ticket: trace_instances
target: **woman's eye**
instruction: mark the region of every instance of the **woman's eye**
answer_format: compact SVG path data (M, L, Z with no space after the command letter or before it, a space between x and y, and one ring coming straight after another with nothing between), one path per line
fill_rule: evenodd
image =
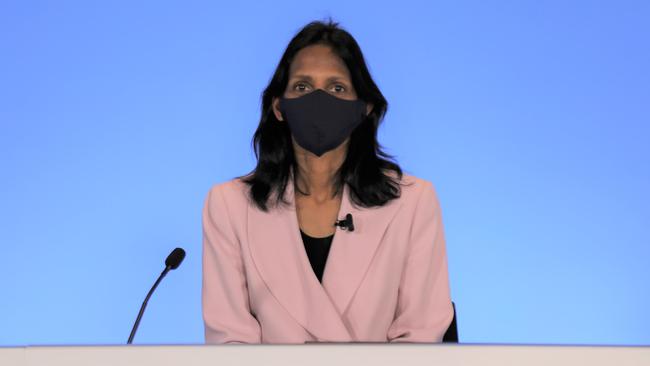
M302 83L298 83L294 85L294 90L301 91L302 91L306 90L308 86L306 84Z
M345 87L342 85L338 84L334 86L335 91L338 92L343 92L345 91Z

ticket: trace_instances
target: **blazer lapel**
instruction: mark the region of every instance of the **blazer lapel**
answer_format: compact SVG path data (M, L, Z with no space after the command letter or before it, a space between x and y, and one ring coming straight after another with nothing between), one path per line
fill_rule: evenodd
M280 205L264 213L252 204L248 210L248 240L252 259L260 275L274 296L295 320L305 329L320 340L335 342L350 342L354 340L342 317L356 290L359 286L386 229L401 203L399 199L391 201L384 206L372 208L359 208L353 205L349 198L349 186L344 184L342 200L338 216L340 220L348 213L352 213L355 231L336 230L324 270L322 286L315 275L305 251L300 232L295 203L293 179L290 178L285 191L285 198L290 204L284 206Z
M356 290L360 285L376 251L389 224L395 215L402 201L398 199L390 201L382 207L364 208L354 206L349 198L349 188L346 183L338 217L343 220L348 212L353 215L354 231L346 231L338 229L334 236L331 248L326 263L323 275L323 286L335 305L339 314L344 314Z

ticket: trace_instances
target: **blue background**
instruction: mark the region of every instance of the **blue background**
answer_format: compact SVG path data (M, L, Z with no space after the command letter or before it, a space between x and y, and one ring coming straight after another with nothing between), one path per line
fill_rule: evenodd
M201 207L210 186L249 171L255 165L250 140L258 122L262 92L290 38L307 22L331 16L357 38L376 81L389 102L389 111L379 134L380 141L408 173L433 181L440 195L446 231L452 296L457 305L460 340L467 343L650 344L650 106L650 7L646 1L582 1L324 2L285 1L261 2L1 1L0 6L0 224L0 345L49 344L124 344L143 298L162 268L165 256L176 246L183 246L189 254L181 267L166 278L151 300L134 343L203 343L200 289L201 285Z

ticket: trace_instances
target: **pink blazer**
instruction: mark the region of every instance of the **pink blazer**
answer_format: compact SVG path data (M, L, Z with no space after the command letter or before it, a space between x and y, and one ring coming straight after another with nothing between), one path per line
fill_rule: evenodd
M345 185L338 218L343 219L348 212L353 215L354 231L336 230L320 284L312 269L301 238L295 207L293 186L290 179L284 197L292 204L288 207L279 206L266 213L255 207L246 197L246 184L236 179L213 186L207 195L203 211L203 268L202 301L206 343L402 342L440 342L453 317L449 285L445 242L440 207L434 188L429 181L405 174L402 181L402 196L383 206L368 209L354 206L349 199L349 187Z

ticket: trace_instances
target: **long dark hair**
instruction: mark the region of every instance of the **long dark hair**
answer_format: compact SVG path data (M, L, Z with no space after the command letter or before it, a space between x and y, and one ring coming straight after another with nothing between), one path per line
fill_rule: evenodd
M351 201L358 206L367 207L380 206L400 196L399 182L402 178L402 170L391 155L384 152L377 140L377 130L387 110L387 102L370 75L360 48L354 38L330 19L327 23L316 21L309 23L298 32L289 43L281 59L269 84L263 92L261 119L252 141L257 163L253 171L244 176L237 177L249 185L249 197L262 211L267 211L267 201L274 190L276 194L275 203L287 203L283 198L289 178L295 179L292 173L297 171L290 130L287 123L279 123L273 112L272 105L273 98L282 96L288 82L290 65L297 52L303 48L315 44L326 44L343 60L350 72L352 82L358 98L373 105L372 110L351 134L346 157L335 175L335 186L333 198L339 193L345 183L349 184ZM397 174L397 179L388 175L391 171ZM299 191L298 187L294 184L295 190Z

